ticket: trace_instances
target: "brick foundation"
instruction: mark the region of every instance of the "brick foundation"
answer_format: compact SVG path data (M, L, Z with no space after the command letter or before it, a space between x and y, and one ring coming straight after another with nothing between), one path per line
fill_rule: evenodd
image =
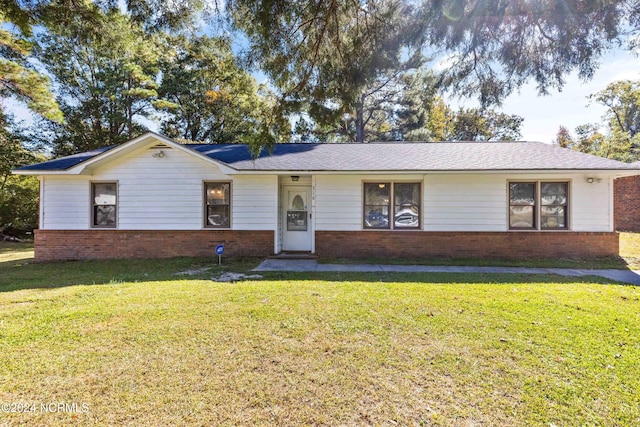
M181 256L215 256L215 246L225 242L225 256L267 256L273 253L274 243L274 231L236 231L224 230L164 231L146 230L142 231L126 230L35 230L35 259L41 261L119 258L165 258Z
M605 232L436 232L409 231L395 232L358 231L352 232L330 231L316 231L316 254L326 257L361 258L373 256L395 258L444 257L451 258L589 258L618 256L619 248L618 234ZM214 256L215 245L225 242L225 256L267 256L273 253L274 231L211 231L207 230L185 231L155 231L101 230L35 230L35 258L40 261L117 258L164 258L180 256Z
M396 258L442 257L451 258L500 258L504 259L541 258L580 258L585 259L601 257L619 256L619 234L611 232L424 232L420 231L384 232L363 231L347 232L317 231L316 236L316 253L322 257L360 258L372 256L381 256Z
M631 231L640 232L640 176L627 177L619 178L614 181L614 214L616 230L623 231Z

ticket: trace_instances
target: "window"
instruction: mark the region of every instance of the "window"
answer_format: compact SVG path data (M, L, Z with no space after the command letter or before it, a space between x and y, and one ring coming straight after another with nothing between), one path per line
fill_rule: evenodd
M556 183L546 182L541 184L541 212L540 216L542 229L566 229L567 227L568 183Z
M510 213L509 226L513 229L535 229L535 219L536 183L510 183Z
M115 228L117 223L117 182L97 182L91 184L92 188L92 227L99 228Z
M402 183L381 182L377 183L364 183L364 228L371 229L416 229L420 227L420 199L421 187L420 183ZM393 212L393 220L390 220L390 213Z
M364 207L364 228L379 228L386 229L390 228L389 218L391 195L391 183L364 183L365 196Z
M509 182L509 229L556 230L568 229L568 182L536 182Z
M394 186L394 228L398 229L405 228L419 228L420 222L420 183L396 183Z
M230 196L231 186L230 182L207 182L205 185L205 200L206 204L205 209L205 227L214 228L230 228Z

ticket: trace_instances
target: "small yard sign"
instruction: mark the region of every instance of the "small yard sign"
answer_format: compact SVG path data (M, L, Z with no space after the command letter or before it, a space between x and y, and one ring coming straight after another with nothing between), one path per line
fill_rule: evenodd
M219 266L221 263L221 257L224 252L224 244L220 244L216 246L215 251L218 256Z

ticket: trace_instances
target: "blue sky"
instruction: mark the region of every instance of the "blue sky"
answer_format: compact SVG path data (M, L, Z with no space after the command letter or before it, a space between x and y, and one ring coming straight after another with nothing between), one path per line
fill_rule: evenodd
M573 134L576 126L588 123L599 123L606 109L598 104L586 105L590 102L586 97L603 89L611 82L625 79L636 80L640 79L640 59L627 51L618 50L607 53L601 60L601 64L593 79L586 82L580 81L574 74L567 77L565 86L561 92L553 91L547 96L539 96L536 91L535 84L530 83L521 88L520 92L512 95L506 99L500 111L509 114L516 114L525 118L522 129L522 140L537 141L549 143L555 138L560 125L566 126ZM446 99L454 106L472 107L477 105L474 99L466 100Z

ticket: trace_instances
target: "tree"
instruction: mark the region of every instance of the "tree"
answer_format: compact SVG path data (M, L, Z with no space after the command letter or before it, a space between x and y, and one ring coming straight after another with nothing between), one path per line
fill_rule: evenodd
M383 119L374 124L381 123L382 126L378 125L370 132L379 140L410 140L416 137L425 126L430 116L430 110L437 97L436 78L432 72L421 70L416 72L404 74L401 78L396 93L381 103L376 114Z
M640 81L623 80L614 82L610 84L603 90L589 97L591 99L607 107L607 112L604 118L612 130L617 130L628 135L629 138L634 138L636 134L640 133Z
M553 88L562 88L565 76L575 70L583 80L592 77L602 53L613 46L634 40L640 25L640 10L636 0L598 1L569 0L554 2L523 0L476 1L448 0L424 1L392 0L348 0L279 2L271 0L230 0L227 5L236 27L246 32L251 43L251 58L265 70L281 93L284 103L299 109L304 102L309 104L309 115L319 124L340 122L345 115L353 117L357 141L363 141L366 96L387 85L388 77L402 75L424 66L423 51L446 63L439 76L440 87L466 96L477 95L483 107L496 104L530 79L536 82L541 94Z
M469 141L490 141L494 140L511 141L515 141L521 137L520 129L524 119L519 116L496 112L496 110L472 108L470 109L460 109L455 115L453 119L452 133L446 140Z
M38 224L38 191L39 187L38 180L34 177L15 176L11 174L11 170L17 167L34 162L36 158L30 151L24 148L22 135L17 129L12 117L6 115L0 111L0 233L20 234L35 229Z
M625 80L611 83L604 89L588 97L593 102L597 102L607 107L602 124L587 124L576 127L577 138L573 138L566 128L561 127L555 142L559 144L576 150L622 161L630 162L640 159L640 81L633 81ZM600 132L600 128L606 128L605 134Z
M315 114L303 114L296 124L296 130L301 140L327 141L334 142L353 142L358 140L358 134L362 135L366 141L394 141L410 139L425 126L428 115L428 108L435 95L432 83L434 79L432 73L412 72L393 78L375 92L366 93L363 98L364 102L362 106L362 121L358 122L358 114L345 113L334 121L330 119L316 121L323 111L314 111ZM358 125L363 127L358 132Z
M572 148L575 142L569 130L565 126L560 126L555 140L553 142L561 147L566 148Z
M455 112L446 104L442 98L438 97L428 106L428 119L422 131L414 134L410 135L410 139L415 140L421 140L446 141L450 139L454 132L453 125Z
M482 105L497 104L506 96L530 79L536 82L540 93L545 94L552 88L562 88L567 74L577 71L579 77L586 80L591 78L598 66L598 59L608 49L621 43L632 41L640 26L640 10L636 0L598 1L567 0L554 2L523 0L507 0L467 2L460 0L424 1L424 15L429 23L426 40L428 45L450 55L447 62L448 67L442 72L442 84L456 93L465 94L473 93L478 95Z
M32 64L27 61L33 44L27 40L32 34L31 26L35 23L35 17L31 11L21 8L17 2L7 1L2 1L0 9L0 98L13 98L26 104L33 111L55 122L63 122L63 115L49 87L49 79L35 70ZM9 26L4 24L14 24L16 31L12 32L8 30Z
M427 108L428 117L425 121L424 127L408 134L404 139L410 140L435 141L489 141L496 140L511 141L519 139L521 135L520 130L524 119L520 116L501 113L492 109L480 108L460 108L457 112L445 104L442 98L436 97Z
M68 122L64 125L51 123L49 128L53 134L53 150L56 156L124 142L142 133L146 128L136 120L141 117L147 117L153 112L152 103L158 102L156 77L158 59L162 53L157 39L149 35L118 10L114 9L105 14L96 10L96 19L91 21L79 20L53 25L39 40L41 45L38 56L59 87L57 97Z
M619 134L608 132L604 134L600 131L600 124L589 123L575 127L575 138L565 127L561 126L554 142L563 147L590 154L626 162L637 160L638 156L632 152L630 142L628 138L621 138Z
M184 29L192 29L198 26L197 22L207 11L206 1L202 0L176 0L169 2L165 0L126 0L125 3L127 11L133 22L140 24L144 27L147 32L157 32L163 30L176 31ZM111 0L108 4L113 8L119 6L119 2Z
M605 143L606 137L599 130L599 125L595 124L585 124L576 127L576 131L577 137L572 148L577 151L588 153L605 157L609 157Z
M270 1L230 1L228 7L236 26L246 32L251 42L254 54L250 58L266 72L280 91L284 111L306 111L320 132L339 135L342 139L362 142L367 139L367 130L373 121L384 121L379 112L390 111L385 105L405 83L406 76L420 68L424 62L419 44L414 43L422 25L411 5L401 0L374 0L364 3L349 0L276 2Z
M259 94L267 89L260 89L252 76L239 66L233 53L229 39L202 36L193 38L179 37L170 38L167 43L177 50L176 57L168 57L160 66L162 81L158 90L159 96L168 101L161 109L167 112L161 126L161 131L170 137L197 141L221 143L255 141L255 136L265 130L261 126L272 114L276 114L265 97ZM265 142L271 139L280 142L287 134L288 123L272 135L267 137ZM287 122L281 117L281 124Z

